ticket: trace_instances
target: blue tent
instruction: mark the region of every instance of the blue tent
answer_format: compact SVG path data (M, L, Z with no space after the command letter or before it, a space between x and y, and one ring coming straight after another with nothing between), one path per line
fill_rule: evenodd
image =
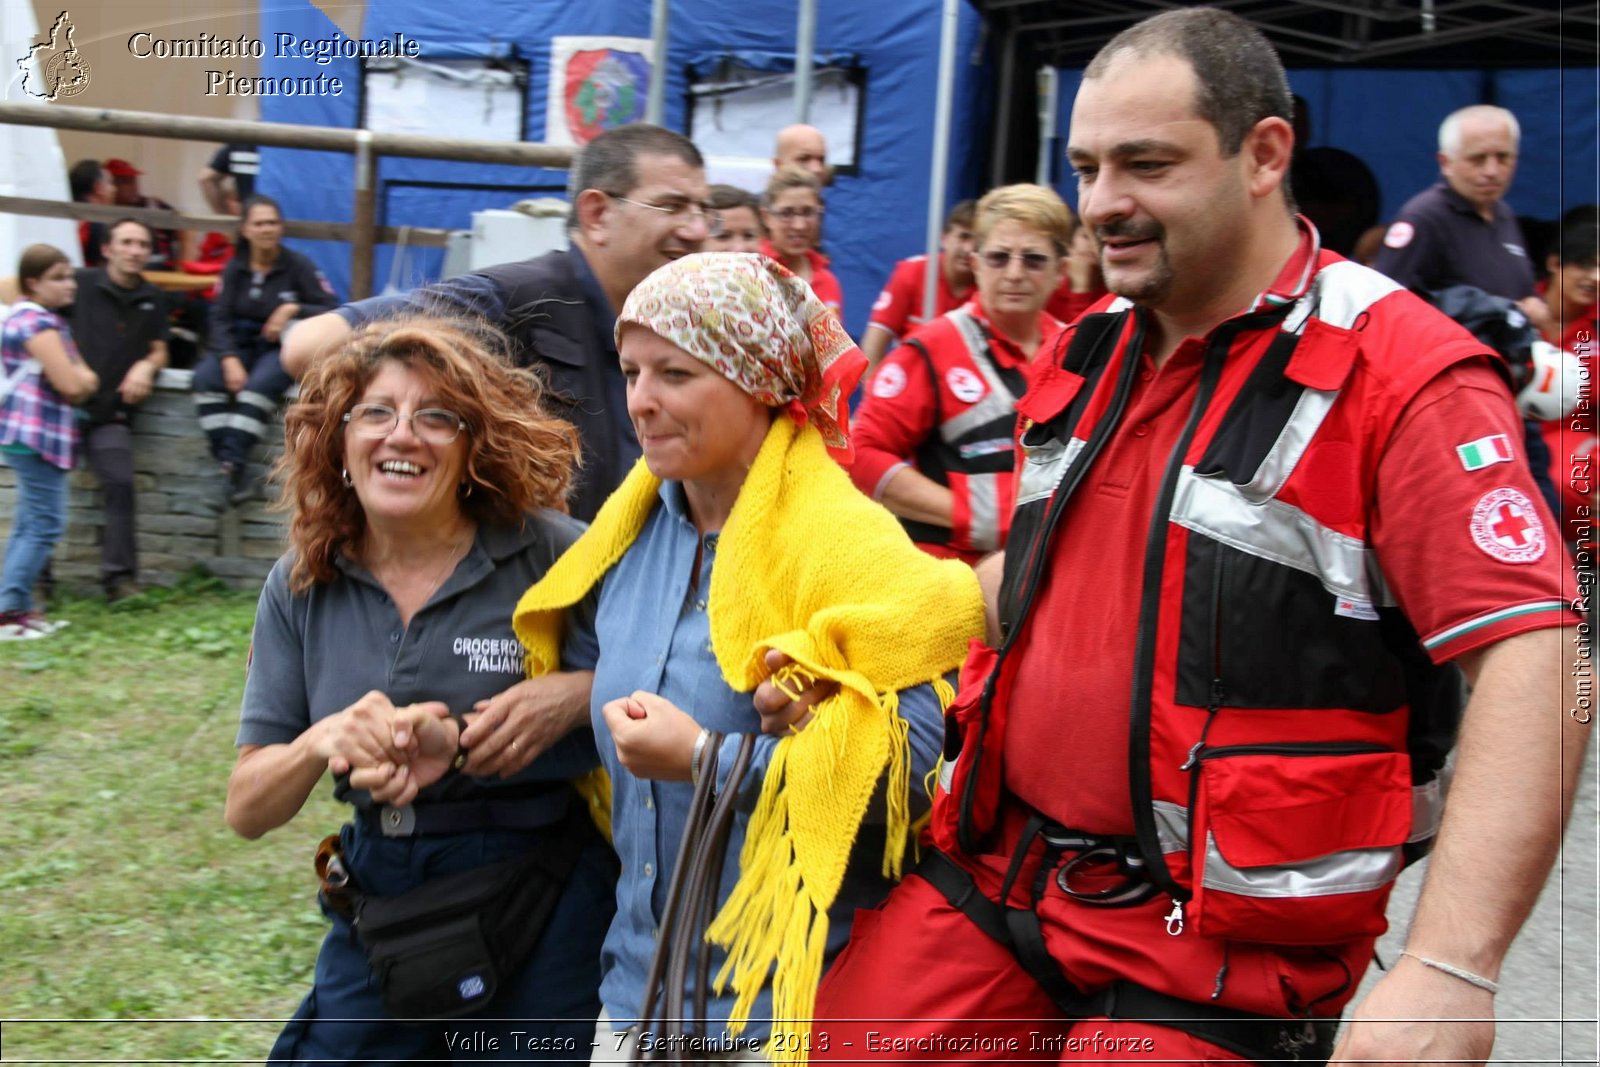
M1379 179L1384 217L1438 176L1433 156L1437 124L1447 112L1470 103L1496 102L1518 113L1523 129L1522 161L1509 200L1520 214L1552 219L1572 205L1598 200L1597 84L1592 64L1585 67L1408 69L1329 67L1290 69L1291 86L1311 104L1314 144L1342 147L1362 158ZM817 0L815 56L857 70L863 90L857 167L829 189L826 245L845 289L846 325L859 336L879 287L896 259L922 250L925 237L942 6L937 0L865 5L854 0ZM535 0L487 0L469 10L419 0L392 0L368 6L362 36L374 40L398 32L420 41L424 59L483 54L514 55L529 66L523 137L543 141L553 37L572 35L650 36L650 6L638 0L599 0L581 5ZM969 1L961 4L947 201L977 195L999 173L1032 175L1030 144L1002 146L996 114L1007 111L1011 130L1033 121L1031 62L1001 63L999 54L1030 35L986 23ZM731 59L761 70L793 70L795 6L766 0L674 0L668 30L665 123L679 130L688 128L690 80ZM385 158L377 175L380 224L466 229L473 211L506 205L527 195L563 195L566 173L493 165ZM268 148L263 153L262 190L280 198L291 218L348 220L354 167L348 156ZM343 95L262 97L262 118L269 121L355 127L361 116L360 61L342 58L320 67L267 54L261 74L293 77L319 70L343 79ZM1061 158L1081 70L1060 71L1056 126L1048 143L1053 181L1071 204L1076 191ZM438 276L443 254L410 250L396 267L393 248L379 249L373 277L407 287ZM262 33L326 39L338 29L310 4L296 10L269 6L262 14ZM348 289L348 249L338 242L300 242L343 291ZM1010 85L1011 108L998 108L996 84ZM1023 164L991 166L991 156L1020 155ZM1287 37L1285 56L1291 63L1305 59ZM1079 33L1077 63L1091 42Z

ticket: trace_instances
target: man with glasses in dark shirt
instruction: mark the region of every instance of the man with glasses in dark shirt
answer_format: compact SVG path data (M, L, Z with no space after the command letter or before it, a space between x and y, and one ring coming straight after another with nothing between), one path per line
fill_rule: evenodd
M629 124L601 135L578 152L569 177L569 248L453 278L399 296L365 299L297 325L286 337L282 352L283 368L296 377L363 323L381 316L417 311L482 317L508 332L519 361L545 367L559 414L578 427L585 459L568 502L573 516L589 521L641 453L626 413L626 395L613 336L616 313L634 286L661 264L699 250L709 234L709 194L702 155L686 137L655 125Z

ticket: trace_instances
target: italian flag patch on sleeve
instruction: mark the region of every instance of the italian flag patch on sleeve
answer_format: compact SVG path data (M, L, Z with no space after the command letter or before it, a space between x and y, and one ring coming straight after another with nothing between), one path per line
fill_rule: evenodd
M1513 454L1509 439L1506 434L1495 434L1456 446L1456 451L1466 471L1475 471L1499 463L1512 462Z

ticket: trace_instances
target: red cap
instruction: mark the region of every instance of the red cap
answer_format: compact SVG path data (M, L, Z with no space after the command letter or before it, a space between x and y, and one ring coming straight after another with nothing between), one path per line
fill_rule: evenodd
M104 166L107 172L115 179L130 178L139 176L143 173L126 160L115 158L106 160Z

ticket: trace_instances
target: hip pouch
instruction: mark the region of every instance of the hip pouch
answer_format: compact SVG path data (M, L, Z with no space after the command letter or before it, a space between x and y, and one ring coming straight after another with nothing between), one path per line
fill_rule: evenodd
M502 981L511 979L531 954L552 915L581 849L593 831L585 829L586 817L577 805L578 820L569 816L566 827L531 855L435 879L403 894L386 897L365 895L355 909L353 925L381 990L386 1009L397 1019L453 1018L480 1009L494 998Z
M1402 862L1401 849L1411 826L1409 762L1405 754L1358 744L1237 745L1204 750L1194 771L1190 857L1194 890L1189 916L1202 936L1287 945L1335 943L1380 935L1386 927L1384 905Z

